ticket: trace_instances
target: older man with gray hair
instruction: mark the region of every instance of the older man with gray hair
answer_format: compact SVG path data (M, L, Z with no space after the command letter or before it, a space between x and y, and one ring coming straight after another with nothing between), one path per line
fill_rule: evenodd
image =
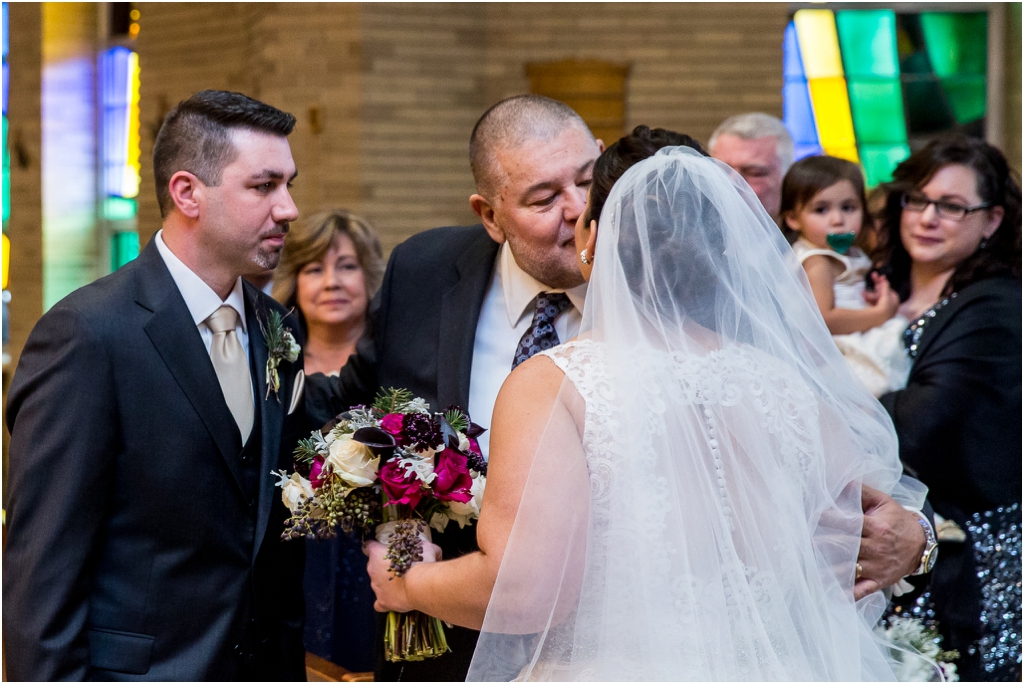
M735 169L750 185L771 217L781 225L780 217L781 191L783 177L794 161L794 143L782 121L767 114L755 112L736 115L728 118L713 132L708 145L711 155Z

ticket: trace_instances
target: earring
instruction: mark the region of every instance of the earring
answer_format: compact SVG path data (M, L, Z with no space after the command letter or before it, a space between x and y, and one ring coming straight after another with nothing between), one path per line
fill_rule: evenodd
M983 237L980 242L977 249L981 250L986 249L989 243L989 241L987 237Z
M590 265L591 263L587 256L586 249L585 249L581 251L580 255L580 259L582 263L586 265Z

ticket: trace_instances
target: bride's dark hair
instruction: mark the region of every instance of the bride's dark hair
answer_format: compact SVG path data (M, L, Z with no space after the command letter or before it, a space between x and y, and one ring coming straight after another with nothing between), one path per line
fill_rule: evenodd
M634 128L630 134L621 138L606 149L595 162L586 223L599 218L604 205L615 182L631 167L637 163L652 156L660 149L671 146L689 146L705 156L710 156L695 139L688 135L660 128L651 129L643 124Z

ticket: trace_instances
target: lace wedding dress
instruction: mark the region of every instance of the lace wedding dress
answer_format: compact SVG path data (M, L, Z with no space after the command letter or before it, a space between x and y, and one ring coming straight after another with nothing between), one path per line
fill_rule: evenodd
M860 501L862 483L896 495L901 475L894 431L886 414L852 374L829 336L796 258L747 185L730 169L687 148L668 148L629 169L615 185L602 212L580 339L544 353L566 375L538 446L492 594L469 675L469 680L893 680L886 651L871 631L886 603L880 593L855 603L852 594L862 518ZM924 491L907 491L902 502L920 504Z

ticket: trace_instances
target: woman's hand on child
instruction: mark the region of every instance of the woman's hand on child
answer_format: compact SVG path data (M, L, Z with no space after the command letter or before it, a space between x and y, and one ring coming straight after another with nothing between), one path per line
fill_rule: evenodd
M881 313L885 313L885 320L887 320L895 315L899 307L900 303L898 294L892 289L888 282L887 278L877 273L872 273L871 275L874 287L872 291L865 290L863 296L866 303L872 308L877 310Z

